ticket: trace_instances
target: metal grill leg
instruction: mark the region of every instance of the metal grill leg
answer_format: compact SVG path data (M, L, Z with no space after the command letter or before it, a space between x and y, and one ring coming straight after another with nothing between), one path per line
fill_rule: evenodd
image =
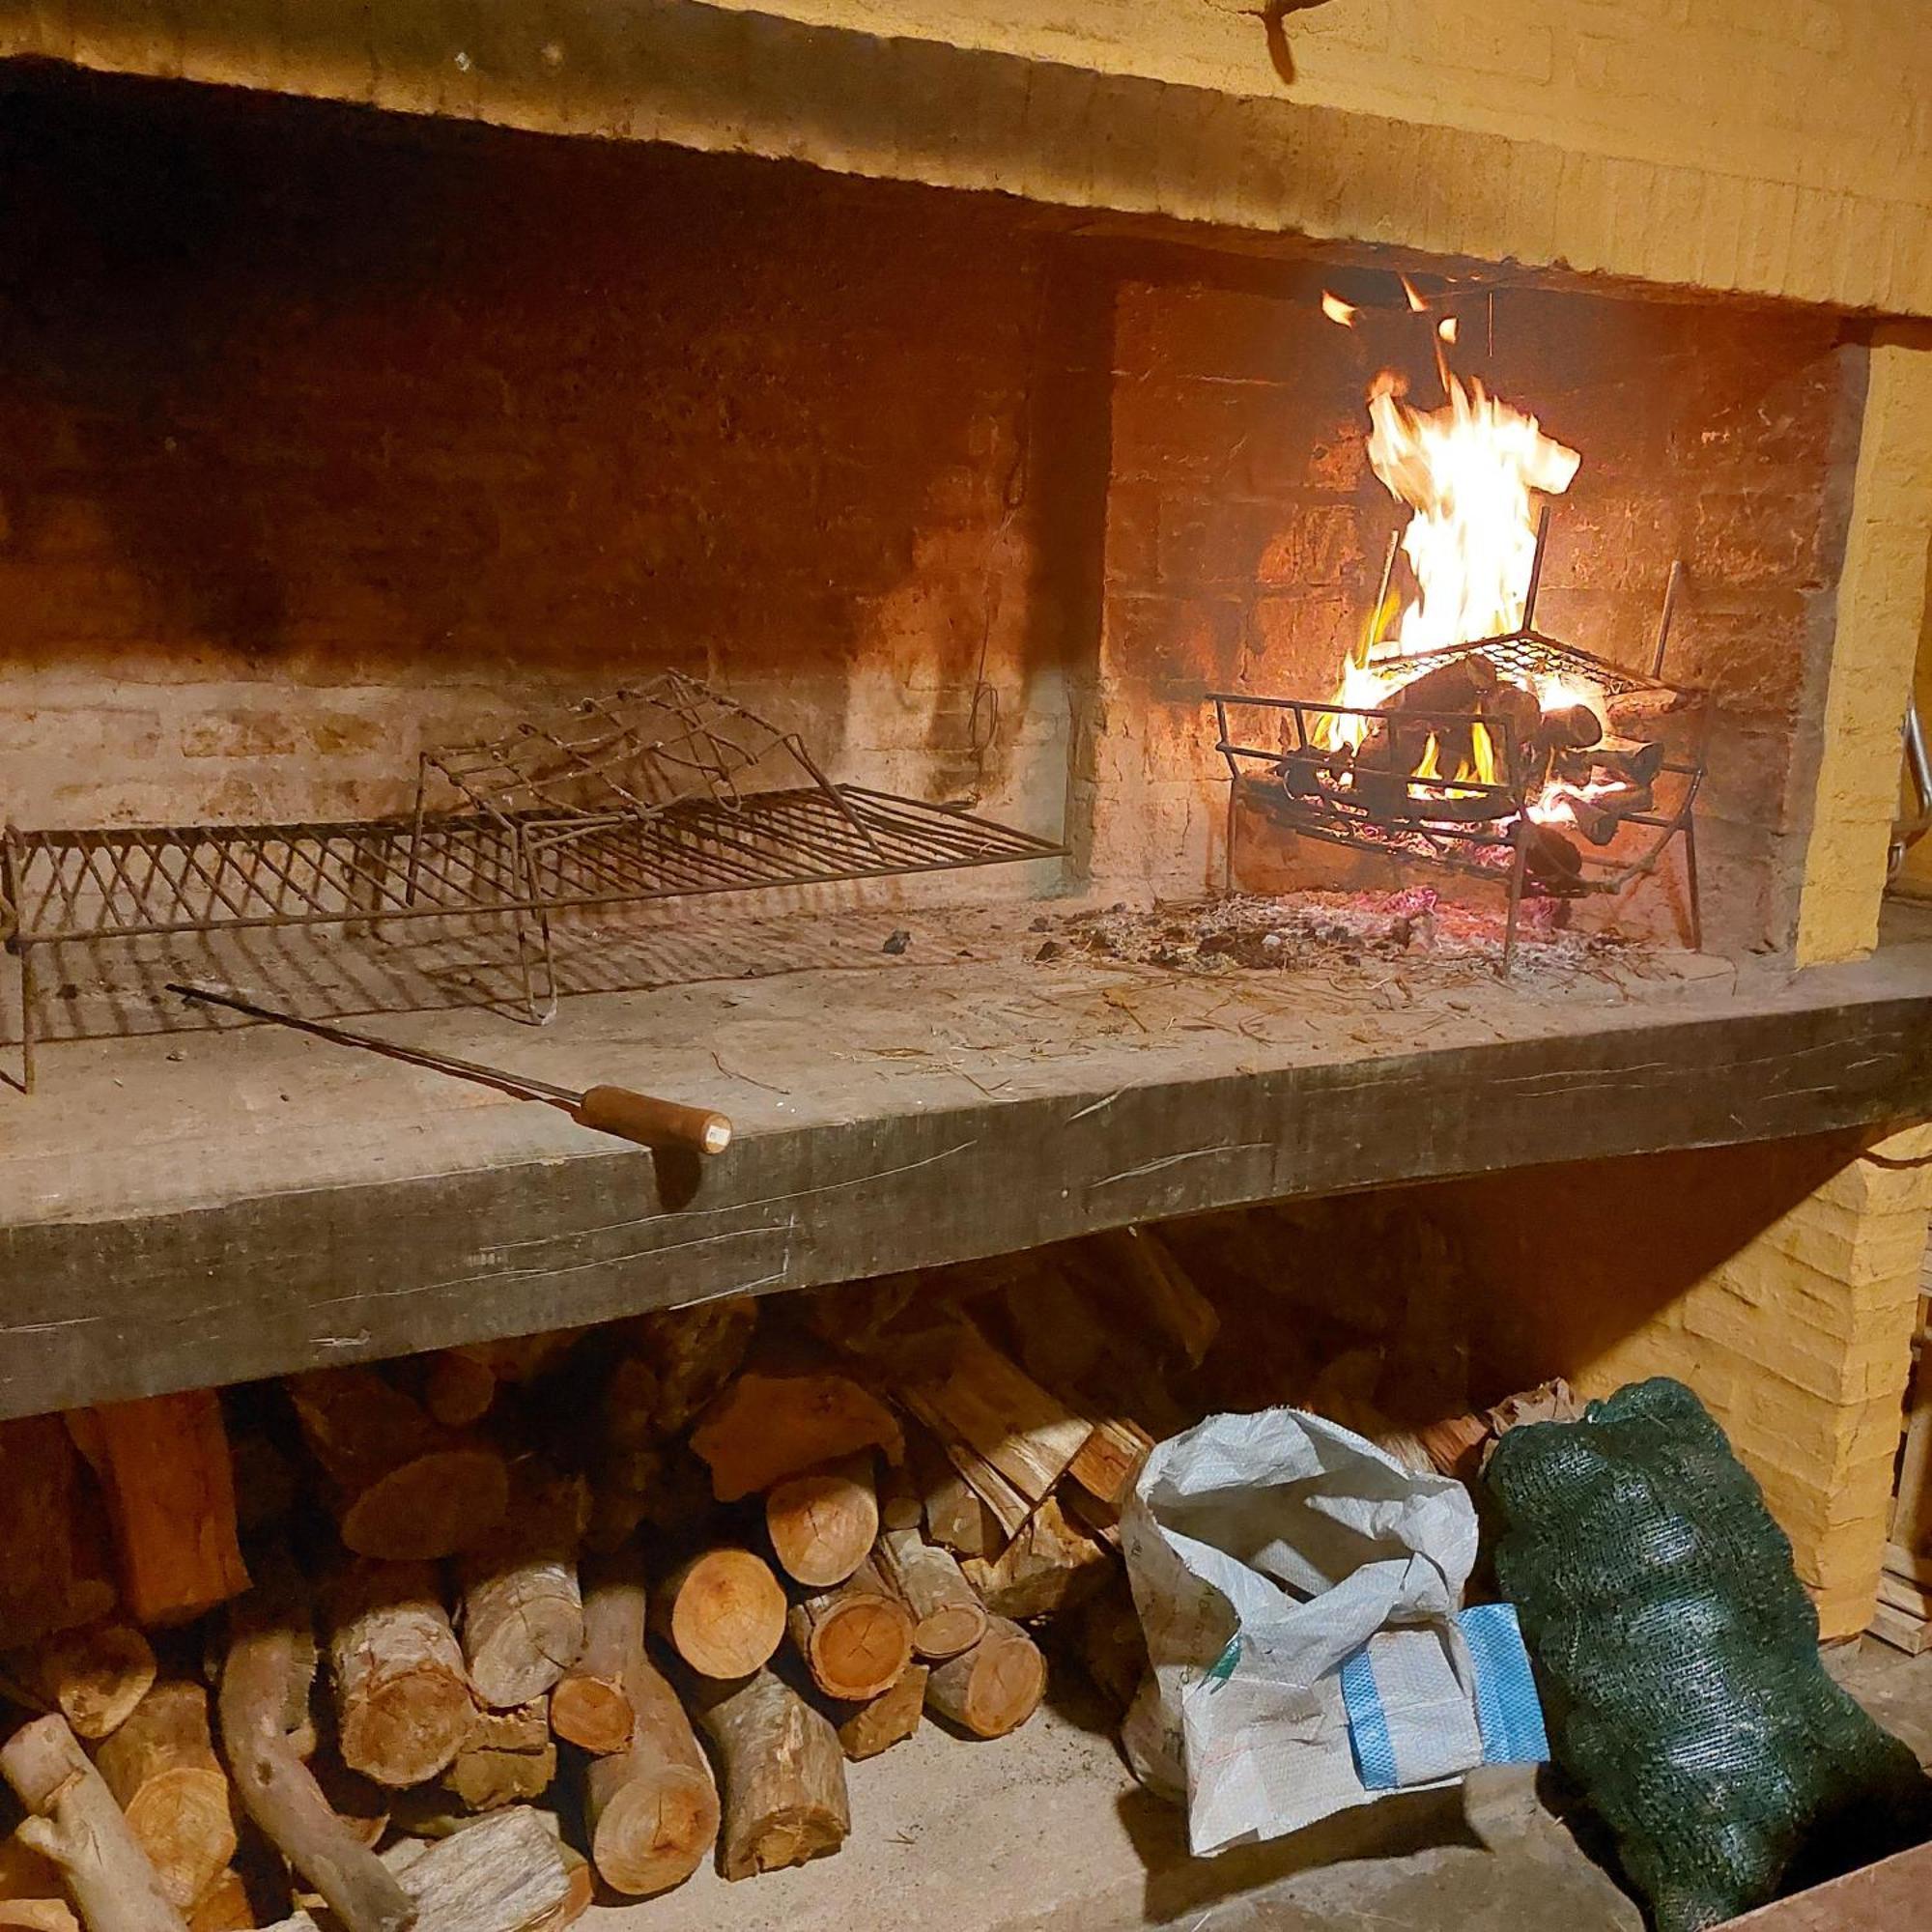
M1514 852L1508 887L1505 939L1500 965L1500 976L1505 981L1512 978L1514 949L1518 930L1520 910L1526 867L1527 836L1528 822L1526 816L1519 814L1513 838Z
M1690 950L1694 952L1702 952L1701 903L1695 839L1694 815L1687 816L1682 832L1690 927Z
M21 1093L32 1094L35 1088L36 1068L34 1015L36 990L28 947L22 944L15 947L18 963L18 986L21 1015Z

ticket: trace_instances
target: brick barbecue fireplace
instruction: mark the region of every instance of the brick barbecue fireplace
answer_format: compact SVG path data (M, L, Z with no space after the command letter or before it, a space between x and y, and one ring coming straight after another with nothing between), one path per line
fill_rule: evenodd
M752 1295L1008 1269L1158 1221L1196 1273L1264 1239L1448 1240L1462 1271L1434 1310L1398 1298L1367 1325L1391 1363L1448 1334L1475 1407L1559 1375L1592 1396L1651 1373L1689 1380L1764 1486L1832 1637L1863 1630L1879 1580L1932 1177L1932 923L1881 902L1932 533L1932 49L1913 8L1711 0L1455 11L1387 0L1249 13L1201 0L1089 18L1030 4L390 8L0 8L0 755L8 1066L31 1044L34 1091L0 1094L0 1415L19 1419L488 1344ZM1565 459L1524 490L1502 598L1438 638L1401 628L1433 588L1401 536L1454 488L1394 484L1370 400L1412 440L1493 399ZM715 1160L627 1146L500 1093L183 1008L186 980L577 1090L610 1082L728 1113L736 1138ZM1534 663L1463 648L1533 628Z

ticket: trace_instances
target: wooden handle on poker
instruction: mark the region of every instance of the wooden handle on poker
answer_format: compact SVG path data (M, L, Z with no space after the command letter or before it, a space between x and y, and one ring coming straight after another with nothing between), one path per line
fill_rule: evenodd
M680 1104L609 1085L591 1086L571 1111L579 1124L653 1148L684 1148L705 1155L719 1154L729 1146L734 1128L728 1117L712 1110Z

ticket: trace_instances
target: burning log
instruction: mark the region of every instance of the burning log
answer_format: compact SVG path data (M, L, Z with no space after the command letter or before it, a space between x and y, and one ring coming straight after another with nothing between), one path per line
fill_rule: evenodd
M328 1482L329 1495L345 1546L358 1555L391 1561L437 1560L469 1548L501 1521L509 1502L508 1471L502 1454L489 1445L442 1431L406 1393L370 1369L339 1369L306 1372L287 1384L305 1441Z
M891 1689L864 1704L834 1707L838 1742L847 1761L856 1762L877 1755L915 1735L923 1716L929 1668L924 1663L910 1663Z
M869 1451L782 1481L767 1493L764 1510L767 1531L780 1564L793 1579L811 1588L824 1589L846 1580L866 1559L879 1531L880 1508Z
M789 1632L818 1689L828 1696L847 1704L867 1701L889 1690L912 1660L915 1617L869 1562L839 1587L803 1600L789 1613Z
M710 1407L690 1437L691 1448L711 1469L714 1495L724 1502L770 1489L779 1482L851 1454L877 1447L895 1463L903 1458L903 1438L895 1416L874 1396L847 1376L835 1373L754 1369L744 1371Z
M608 1884L631 1896L651 1896L683 1883L703 1860L718 1836L720 1806L713 1774L675 1691L650 1662L644 1648L645 1596L641 1583L630 1572L613 1572L599 1581L586 1614L607 1670L614 1670L629 1727L623 1748L589 1759L584 1772L584 1810L592 1859Z
M414 1918L414 1906L355 1830L337 1814L317 1778L301 1761L289 1733L304 1720L316 1661L312 1629L292 1565L265 1565L265 1587L232 1613L230 1645L221 1670L217 1707L223 1747L248 1815L306 1883L324 1897L347 1932L406 1932Z
M719 1869L726 1880L735 1880L799 1864L838 1848L850 1832L850 1816L842 1751L834 1726L768 1670L761 1670L744 1683L710 1688L703 1700L700 1719L717 1751L723 1777L724 1806Z
M1522 828L1526 872L1548 891L1560 895L1572 895L1581 889L1582 858L1575 843L1553 826L1532 823Z
M502 1524L461 1560L461 1635L471 1686L481 1703L501 1710L517 1710L547 1693L577 1657L583 1642L583 1613L576 1567L577 1550L587 1508L587 1494L581 1479L554 1479L528 1485Z
M874 1560L879 1574L913 1615L912 1650L927 1662L947 1659L974 1646L985 1633L987 1610L953 1558L944 1548L924 1543L916 1530L886 1531L880 1536Z
M248 1588L249 1578L239 1548L232 1465L219 1399L213 1390L203 1390L100 1406L68 1418L76 1442L99 1478L113 1535L124 1604L134 1622L149 1626L184 1623Z
M95 1741L108 1737L128 1719L154 1683L157 1669L156 1656L146 1636L131 1625L109 1620L52 1634L31 1649L0 1659L0 1687L32 1709L61 1712L78 1737Z
M1634 691L1611 695L1605 701L1606 722L1611 732L1628 737L1640 736L1645 726L1655 724L1658 720L1687 710L1694 701L1694 694L1662 687L1643 687Z
M90 1932L186 1932L184 1918L164 1893L155 1868L96 1767L89 1761L63 1719L49 1715L27 1723L0 1747L0 1772L30 1815L17 1830L19 1841L59 1867L71 1899Z
M1537 736L1552 754L1563 751L1586 750L1597 745L1604 735L1603 722L1589 705L1578 703L1543 712Z
M213 1749L206 1690L200 1684L177 1679L156 1683L124 1723L100 1745L96 1757L98 1769L154 1867L163 1894L178 1908L188 1909L231 1861L238 1844L228 1779Z
M401 1788L430 1780L450 1765L476 1717L461 1651L440 1597L435 1572L427 1563L379 1563L366 1560L351 1566L330 1590L331 1623L329 1645L339 1745L348 1765L386 1787Z
M1047 1675L1044 1659L1030 1637L1015 1624L998 1616L990 1622L985 1636L972 1650L932 1667L926 1686L926 1707L973 1735L988 1739L1004 1736L1022 1725L1037 1708L1044 1695Z
M731 1545L702 1550L668 1575L651 1594L651 1618L683 1660L702 1676L724 1680L742 1678L765 1664L783 1638L786 1619L786 1597L768 1565L751 1550Z

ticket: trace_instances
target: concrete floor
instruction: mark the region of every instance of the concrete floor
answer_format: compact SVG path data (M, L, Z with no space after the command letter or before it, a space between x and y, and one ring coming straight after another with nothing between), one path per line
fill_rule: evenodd
M1116 1932L1116 1928L1175 1926L1180 1932L1307 1932L1352 1927L1362 1932L1642 1932L1643 1917L1590 1857L1571 1826L1545 1806L1532 1777L1506 1769L1480 1773L1464 1789L1388 1800L1269 1846L1244 1848L1208 1861L1187 1857L1179 1813L1141 1793L1125 1772L1096 1713L1070 1698L1006 1741L964 1744L929 1724L910 1743L850 1773L854 1832L840 1854L808 1867L728 1887L708 1869L673 1894L642 1905L595 1912L582 1922L600 1932L878 1932L928 1925L949 1932ZM1932 1654L1914 1661L1872 1642L1832 1653L1830 1666L1869 1708L1932 1764Z

